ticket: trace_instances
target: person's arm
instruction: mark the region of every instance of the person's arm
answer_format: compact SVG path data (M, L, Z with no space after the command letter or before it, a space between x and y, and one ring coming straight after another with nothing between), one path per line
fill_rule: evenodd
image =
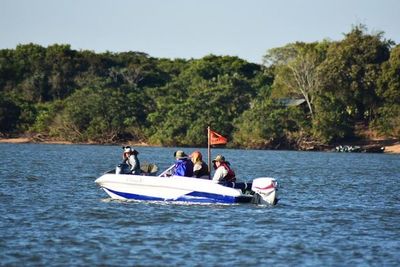
M129 157L129 161L130 169L131 171L135 171L137 167L138 163L134 156L133 155Z
M182 163L183 165L182 161L178 161L175 163L175 167L173 171L172 175L179 176L184 176L184 171L182 167Z

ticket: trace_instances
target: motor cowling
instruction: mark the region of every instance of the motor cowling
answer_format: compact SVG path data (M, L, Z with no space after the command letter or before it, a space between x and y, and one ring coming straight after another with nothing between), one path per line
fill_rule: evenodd
M277 195L278 185L277 181L273 178L267 177L260 177L262 178L257 178L253 180L252 185L252 190L255 194L254 195L254 199L253 201L258 204L266 204L273 205L277 204L278 200Z

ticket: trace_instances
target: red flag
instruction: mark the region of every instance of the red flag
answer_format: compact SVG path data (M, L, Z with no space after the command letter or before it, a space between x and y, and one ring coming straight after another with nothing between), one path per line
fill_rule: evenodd
M219 134L211 130L210 131L210 143L211 145L226 144L227 142L227 138L226 138Z

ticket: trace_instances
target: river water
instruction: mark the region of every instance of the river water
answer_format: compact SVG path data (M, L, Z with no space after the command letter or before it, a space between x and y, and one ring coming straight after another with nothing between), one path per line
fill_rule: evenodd
M236 265L269 266L400 266L400 155L241 150L213 149L212 154L222 153L231 163L241 180L264 176L276 177L280 185L280 202L274 207L257 206L251 204L229 205L191 205L164 203L112 201L94 182L96 178L119 163L122 149L116 146L29 144L0 144L0 266L231 266ZM178 148L138 147L141 163L154 162L163 170L173 163L173 152ZM184 148L188 154L195 149Z

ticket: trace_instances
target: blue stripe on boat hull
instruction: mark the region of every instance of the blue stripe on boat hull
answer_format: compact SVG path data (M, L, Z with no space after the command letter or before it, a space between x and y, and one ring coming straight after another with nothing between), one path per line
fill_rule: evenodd
M117 195L126 199L144 200L153 201L163 201L164 199L162 198L152 197L141 195L128 193L116 191L107 188L103 188L105 189L116 195Z
M176 199L167 199L155 197L146 196L142 195L128 193L116 191L107 188L103 188L114 194L127 199L143 200L152 201L180 201L184 202L203 203L223 203L227 204L238 203L246 203L251 202L251 197L242 196L240 197L235 197L216 194L209 193L199 192L194 191L188 194L182 196Z

